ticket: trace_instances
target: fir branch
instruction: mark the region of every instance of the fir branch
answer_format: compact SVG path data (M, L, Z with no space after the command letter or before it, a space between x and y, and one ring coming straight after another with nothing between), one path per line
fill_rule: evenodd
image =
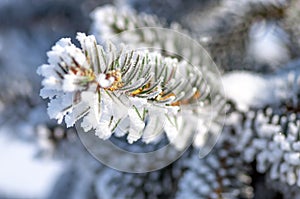
M172 144L179 148L183 148L187 143L192 132L197 131L197 125L202 108L199 104L204 104L208 111L211 104L211 86L203 78L201 71L193 67L183 60L179 62L175 58L165 57L155 52L127 50L124 45L116 46L109 42L105 48L97 44L94 37L79 33L77 37L81 44L82 49L78 48L68 39L60 39L49 53L48 51L49 65L43 65L38 69L38 73L45 77L43 81L42 96L50 99L48 110L49 115L60 123L64 120L68 127L72 126L83 117L81 125L85 131L94 130L97 136L103 139L108 139L118 128L122 120L130 119L127 125L122 124L128 135L128 142L131 143L143 137L143 131L148 131L146 141L155 140L147 128L146 121L167 121L168 115L177 122L176 127L172 124L163 126ZM185 141L181 140L182 132L186 135ZM154 112L160 108L161 116ZM156 136L160 134L157 132L151 133Z

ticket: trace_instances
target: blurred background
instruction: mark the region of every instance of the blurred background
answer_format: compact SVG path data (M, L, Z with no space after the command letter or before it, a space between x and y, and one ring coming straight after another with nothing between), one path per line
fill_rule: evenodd
M38 97L41 86L41 78L36 73L36 68L47 61L46 53L57 40L63 37L71 37L73 42L77 32L89 33L92 22L90 14L96 7L108 4L114 4L118 8L131 7L139 13L145 13L157 16L168 24L175 21L190 32L193 37L198 39L211 55L223 74L237 70L251 71L263 75L269 74L295 63L299 60L300 34L300 0L246 0L242 1L222 0L120 0L111 1L104 0L0 0L0 188L0 199L52 199L61 198L72 199L153 198L217 198L221 189L213 189L216 195L205 196L211 182L218 180L211 176L204 176L208 173L214 175L216 168L207 160L195 160L191 154L195 153L192 148L179 160L162 170L145 174L126 174L108 168L101 164L92 157L81 144L74 129L67 129L63 126L57 125L55 121L48 119L46 108L47 102ZM231 174L233 181L220 183L230 187L229 192L235 193L235 198L283 198L283 194L273 188L266 188L263 183L264 175L258 173L255 171L243 173L245 183L235 187L235 170ZM191 195L180 194L179 183L181 188L191 186L190 183L203 189L190 191ZM207 167L210 172L204 172L200 174L194 167L186 164L197 165L201 168ZM181 179L191 168L187 182ZM203 179L194 183L189 182L197 177ZM296 195L300 194L296 187ZM233 198L232 195L223 198Z

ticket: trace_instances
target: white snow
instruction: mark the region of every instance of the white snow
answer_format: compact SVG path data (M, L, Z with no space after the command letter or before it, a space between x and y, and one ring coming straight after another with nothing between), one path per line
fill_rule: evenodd
M237 104L237 108L241 110L247 111L249 107L260 107L268 103L272 103L275 98L274 95L274 90L272 82L266 78L264 78L260 75L248 72L244 72L234 72L224 75L222 79L225 92L226 96Z
M34 145L16 140L7 136L1 132L0 137L0 155L1 159L0 168L0 195L11 198L44 198L51 192L54 185L64 169L63 163L57 161L51 160L35 159L34 156L36 155L37 149Z
M99 84L102 88L108 88L114 83L115 79L114 77L109 77L107 80L106 75L107 74L100 73L97 79L97 80Z
M277 65L286 62L289 58L289 53L287 47L287 41L286 37L287 37L286 33L276 25L273 23L259 22L254 24L251 28L249 33L250 39L248 50L249 55L255 59L258 63L263 64Z
M133 108L130 108L128 111L129 121L130 119L130 124L129 133L127 139L130 144L131 144L141 138L145 124L143 120L140 117L137 112L139 112L141 116L142 110Z

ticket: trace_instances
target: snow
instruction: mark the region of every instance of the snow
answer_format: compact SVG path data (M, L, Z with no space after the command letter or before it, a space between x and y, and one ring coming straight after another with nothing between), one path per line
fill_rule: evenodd
M108 88L114 83L115 79L114 77L109 77L107 80L106 74L101 73L100 75L99 73L97 80L99 84L102 88Z
M141 114L143 110L135 108L130 108L128 111L129 121L130 119L130 124L129 133L127 139L130 144L131 144L136 141L142 137L143 130L145 126L145 124L141 117L140 119L139 113L141 116Z
M241 72L234 72L224 75L222 79L225 92L227 97L237 103L237 108L241 110L246 111L251 107L261 107L266 104L272 103L275 98L274 95L274 90L272 82L268 79L264 78L257 74L249 72L245 72L239 71Z
M249 52L249 55L253 57L258 63L263 64L277 65L286 62L289 58L289 54L286 41L287 36L285 32L273 23L260 22L254 24L251 28L249 33L250 37L250 44L248 48Z
M45 198L52 190L52 188L63 171L65 166L60 162L52 160L35 159L37 148L32 144L24 142L19 141L9 137L1 132L0 137L0 155L1 159L0 180L0 196L10 197L17 198Z

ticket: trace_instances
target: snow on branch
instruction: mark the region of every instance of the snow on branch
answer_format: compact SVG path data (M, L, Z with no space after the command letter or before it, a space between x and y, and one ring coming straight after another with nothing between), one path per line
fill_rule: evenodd
M201 72L184 61L179 61L175 58L165 57L156 52L127 50L124 45L116 46L109 42L105 48L97 44L94 36L87 36L82 33L78 33L77 37L81 45L81 49L77 47L67 38L60 39L48 54L48 63L38 68L38 73L44 77L43 86L40 93L43 98L49 98L48 111L50 118L57 119L59 124L64 120L68 127L74 126L75 122L82 119L81 126L86 132L92 130L102 139L107 139L115 132L118 137L127 134L128 143L132 143L141 138L146 143L158 140L164 130L170 141L179 149L184 148L193 132L197 132L202 108L210 105L214 101L209 99L210 87L205 80Z

